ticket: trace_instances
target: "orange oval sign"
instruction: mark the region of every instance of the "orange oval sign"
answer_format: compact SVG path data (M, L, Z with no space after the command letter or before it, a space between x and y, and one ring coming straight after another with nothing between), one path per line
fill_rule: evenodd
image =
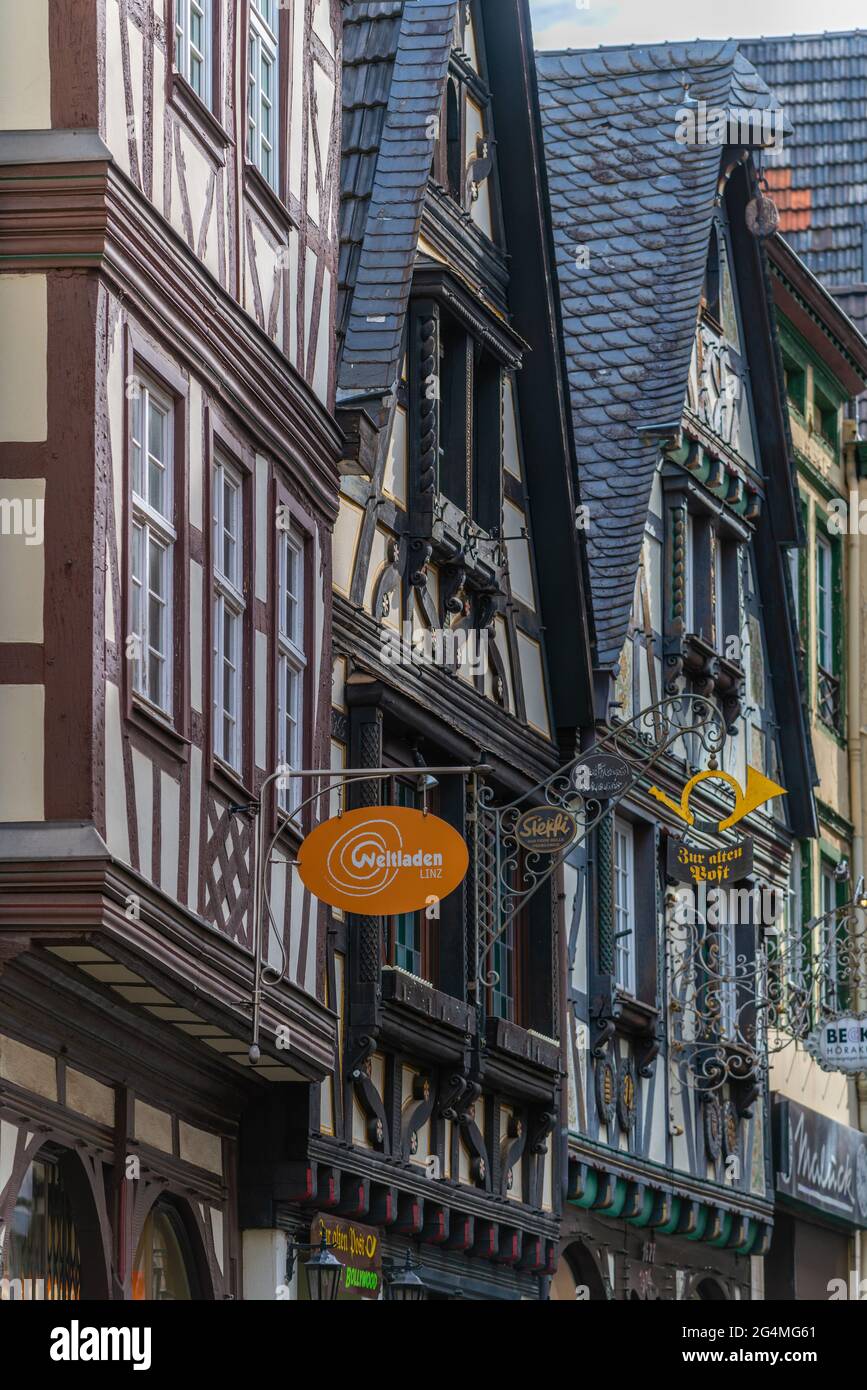
M447 822L436 816L410 808L381 806L357 809L321 823L301 844L298 865L301 879L314 895L331 906L366 915L409 912L423 908L434 899L443 900L461 883L468 869L468 850L465 841Z

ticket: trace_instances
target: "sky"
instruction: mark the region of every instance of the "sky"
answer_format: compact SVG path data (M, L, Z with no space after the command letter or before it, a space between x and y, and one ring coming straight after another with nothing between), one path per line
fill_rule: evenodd
M700 38L747 37L867 28L867 0L823 0L818 6L815 0L705 0L704 5L693 0L530 0L536 49L658 42Z

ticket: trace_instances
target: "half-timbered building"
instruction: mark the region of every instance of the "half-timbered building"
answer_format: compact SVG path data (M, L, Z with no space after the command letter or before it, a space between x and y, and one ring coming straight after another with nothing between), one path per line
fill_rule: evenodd
M568 1187L555 1297L758 1298L773 1212L767 1072L768 987L795 842L816 835L813 766L787 556L803 539L782 368L763 243L774 221L758 179L763 144L777 134L775 99L732 42L542 54L537 60L557 269L571 393L571 418L587 524L590 583L597 638L596 716L601 740L632 767L623 792L575 856L570 878ZM720 867L744 853L751 858L730 894L711 903L700 890L729 877ZM699 864L702 886L676 871L683 862Z
M426 910L385 919L332 912L328 931L328 998L341 1019L335 1071L310 1115L310 1161L298 1167L298 1190L312 1211L331 1211L376 1229L388 1259L413 1250L432 1298L538 1299L553 1268L562 1172L558 1141L561 1064L559 997L562 911L556 884L548 882L521 913L504 913L505 883L485 806L518 800L573 753L590 711L590 664L568 428L540 171L540 147L528 13L524 0L441 0L413 3L351 3L345 21L337 414L347 438L334 550L333 768L384 769L383 780L353 781L345 804L427 806L458 828L471 846L471 874L460 889Z
M342 6L335 0L57 0L3 7L3 46L16 57L4 80L0 121L0 296L2 321L0 621L0 1272L15 1298L274 1298L285 1272L276 1212L257 1184L259 1118L271 1106L282 1117L332 1069L337 1020L324 994L325 912L288 875L299 837L288 820L291 792L269 788L262 806L273 841L264 958L271 967L266 988L254 963L251 808L276 765L296 771L328 759L331 710L331 534L338 498L334 309L338 292L339 100Z
M857 434L857 402L867 388L867 340L781 235L769 242L769 262L807 545L789 554L798 636L805 666L807 707L819 781L816 796L819 837L794 846L790 880L790 908L780 946L782 998L791 1025L776 1041L771 1070L776 1210L772 1243L765 1262L765 1294L770 1299L821 1299L850 1284L850 1274L862 1265L867 1226L867 1187L857 1172L867 1173L867 1140L863 1133L863 1078L808 1050L823 1019L859 1008L864 994L865 928L858 906L863 892L863 763L858 740L864 696L861 686L862 642L858 616L864 609L865 576L860 560L862 497L867 445ZM854 1182L834 1181L840 1172L854 1174Z

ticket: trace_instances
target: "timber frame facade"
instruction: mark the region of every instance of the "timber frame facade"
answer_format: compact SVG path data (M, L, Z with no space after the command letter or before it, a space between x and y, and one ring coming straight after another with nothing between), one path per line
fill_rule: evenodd
M334 419L339 117L342 6L335 0L277 6L262 0L201 5L203 31L188 0L61 0L19 18L35 29L6 100L7 128L0 132L0 294L15 389L5 398L0 467L7 495L44 513L44 547L3 536L1 720L5 750L0 797L0 1249L4 1279L38 1281L46 1270L68 1269L68 1288L85 1297L272 1297L284 1278L269 1231L242 1232L237 1218L245 1133L267 1093L307 1092L331 1067L337 1022L324 997L325 913L304 893L285 893L286 872L273 871L268 960L281 963L263 1006L260 1063L250 1065L252 801L278 761L315 766L327 754L330 716L331 530L336 515L340 435ZM38 1186L82 1234L77 1248L36 1252L28 1246L26 1211ZM280 695L282 618L290 562L294 621L291 678L302 743L289 747ZM270 84L269 146L249 138L257 80ZM274 857L291 861L299 840L287 821Z
M335 539L333 761L339 767L394 767L391 795L372 783L353 786L354 805L419 800L401 769L485 764L487 793L506 801L527 792L575 752L590 711L590 646L560 364L541 179L528 12L525 3L351 6L345 31L343 197L338 415L350 441ZM328 956L329 994L341 1016L341 1046L333 1088L323 1087L311 1139L319 1203L382 1228L385 1251L398 1255L413 1240L434 1298L539 1298L553 1269L563 1175L558 1142L562 1064L559 998L564 923L557 885L548 886L494 948L492 978L478 983L497 892L494 869L478 884L470 877L432 915L386 920L332 914ZM473 844L479 831L471 778L441 776L429 803ZM459 635L487 661L421 660L411 649ZM369 143L375 130L378 160L366 176L359 145Z
M605 729L635 721L638 766L670 723L691 728L653 767L654 791L642 776L574 856L565 888L573 908L567 989L569 1054L568 1187L554 1298L715 1299L762 1298L762 1268L773 1225L773 1169L767 1063L756 1001L769 940L763 908L702 899L672 876L672 859L686 828L677 810L686 784L700 771L686 844L694 851L732 850L737 831L723 833L733 791L758 775L786 789L744 820L753 855L748 877L734 886L787 896L795 841L816 836L813 764L787 559L803 538L766 250L754 231L762 211L753 150L675 137L684 70L694 93L725 111L743 99L759 109L774 99L731 42L539 54L540 94L578 468L587 511L590 588L596 619L597 719ZM719 745L695 732L695 700L717 713ZM589 141L596 161L582 160Z

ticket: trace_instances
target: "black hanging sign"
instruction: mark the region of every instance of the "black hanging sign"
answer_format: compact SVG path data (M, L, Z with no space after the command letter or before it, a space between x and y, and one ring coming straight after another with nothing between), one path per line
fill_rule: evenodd
M622 758L617 755L608 753L590 753L574 767L572 775L573 786L585 796L606 800L621 796L628 788L632 780L632 771L629 764Z
M746 838L733 844L714 849L701 849L673 836L668 839L667 860L667 874L678 882L694 884L706 883L712 885L735 882L749 875L753 868L753 839Z

